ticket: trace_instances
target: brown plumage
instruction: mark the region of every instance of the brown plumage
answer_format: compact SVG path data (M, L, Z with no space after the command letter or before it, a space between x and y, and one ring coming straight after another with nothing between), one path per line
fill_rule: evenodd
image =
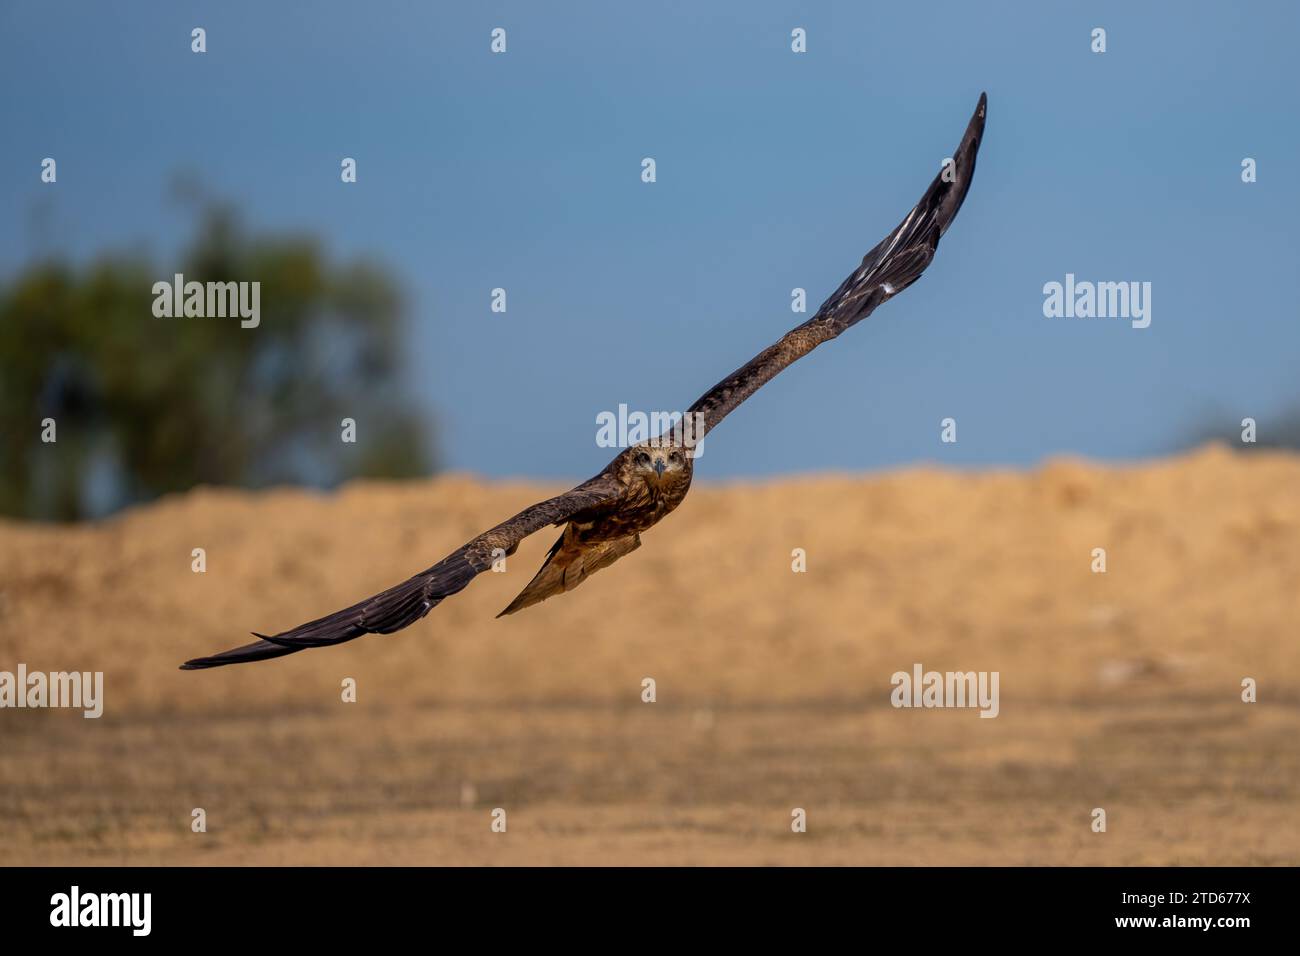
M957 214L971 182L986 116L986 97L982 94L947 174L942 171L903 222L865 256L861 264L810 318L708 391L692 405L683 421L698 423L699 428L680 428L620 452L601 473L563 494L534 505L479 536L412 579L350 607L275 635L255 634L258 641L181 665L183 669L199 669L279 657L309 648L342 643L369 633L392 633L419 620L444 599L458 592L497 559L514 553L521 539L549 525L566 526L534 578L499 616L508 615L571 589L641 545L640 535L677 507L688 493L693 473L693 446L735 408L788 365L868 316L875 308L916 281L934 257L938 242Z

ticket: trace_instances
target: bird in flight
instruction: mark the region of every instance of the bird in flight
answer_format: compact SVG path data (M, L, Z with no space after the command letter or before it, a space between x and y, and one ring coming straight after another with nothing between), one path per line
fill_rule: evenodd
M255 634L256 642L184 663L181 669L201 669L276 658L310 648L337 645L371 633L386 634L408 627L505 556L513 554L522 539L550 525L566 526L535 576L500 616L511 614L577 587L588 577L640 547L640 534L660 521L683 501L692 480L694 447L735 408L794 361L853 326L918 279L934 257L940 239L954 219L971 184L986 118L986 96L982 94L957 150L903 221L865 256L861 264L811 317L705 393L669 432L621 451L601 473L559 496L537 503L465 544L433 566L402 583L340 611L274 635Z

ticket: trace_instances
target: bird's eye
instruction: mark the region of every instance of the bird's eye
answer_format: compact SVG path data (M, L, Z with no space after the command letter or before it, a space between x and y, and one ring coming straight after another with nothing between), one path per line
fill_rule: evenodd
M649 463L650 459L649 455L644 452L639 452L636 457L636 461L640 464L645 464Z
M679 452L673 451L675 452L670 453L670 460L675 461L680 461L681 457Z

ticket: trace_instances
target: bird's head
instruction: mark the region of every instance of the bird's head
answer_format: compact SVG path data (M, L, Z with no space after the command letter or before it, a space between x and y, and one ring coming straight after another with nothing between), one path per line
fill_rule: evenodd
M691 469L691 459L687 449L679 445L647 443L629 449L628 465L631 472L653 486L664 484L674 484L684 479L689 480Z

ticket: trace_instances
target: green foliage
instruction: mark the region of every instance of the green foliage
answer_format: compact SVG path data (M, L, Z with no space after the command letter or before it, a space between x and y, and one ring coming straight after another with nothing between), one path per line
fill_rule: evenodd
M0 515L74 520L203 483L259 486L284 481L329 486L352 477L401 477L423 474L430 468L422 424L400 386L402 303L393 278L369 262L330 263L312 238L247 235L228 206L208 205L200 214L197 236L174 269L163 269L138 256L110 255L82 269L53 260L28 268L0 287ZM260 281L260 325L243 329L238 318L154 317L152 285L176 272L189 281ZM356 444L339 440L344 416L357 420ZM41 442L41 421L49 417L56 421L57 443Z

